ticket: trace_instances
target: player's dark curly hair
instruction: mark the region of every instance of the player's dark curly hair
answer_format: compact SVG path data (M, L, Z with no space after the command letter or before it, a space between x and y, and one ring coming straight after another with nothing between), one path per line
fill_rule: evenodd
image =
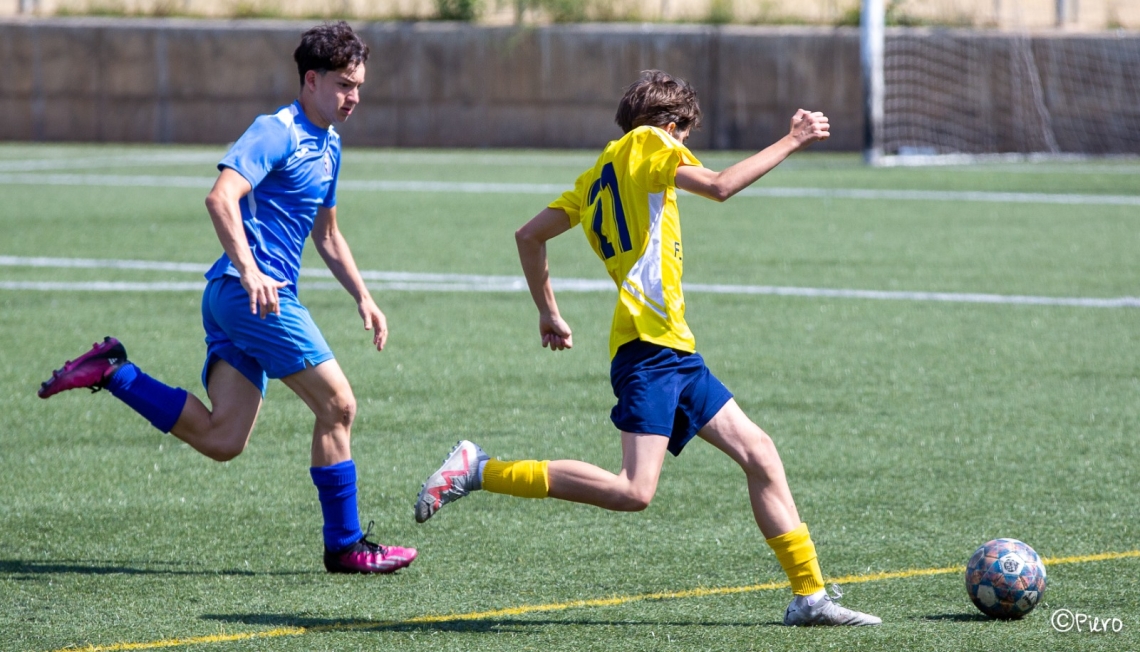
M299 44L294 53L301 84L304 85L305 74L311 69L321 73L357 66L366 62L370 51L346 22L341 21L336 23L327 23L313 27L304 33Z
M676 124L679 130L700 128L701 113L695 89L683 79L677 78L659 70L646 70L641 73L641 78L628 87L619 104L615 120L625 134L639 126L665 127L671 122Z

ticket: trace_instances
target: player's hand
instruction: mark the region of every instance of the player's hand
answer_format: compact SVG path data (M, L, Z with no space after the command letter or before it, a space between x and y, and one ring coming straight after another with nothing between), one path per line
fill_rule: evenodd
M789 135L794 139L799 147L803 147L818 141L827 139L830 135L829 119L821 112L811 112L800 108L792 118Z
M547 347L554 351L572 348L572 334L569 325L557 315L541 315L539 327L543 347Z
M248 292L250 303L250 313L259 315L262 320L270 313L280 315L278 290L287 286L286 282L277 280L257 270L242 275L240 280L243 287Z
M383 351L388 335L388 330L385 315L378 307L371 298L367 298L358 304L358 310L363 320L365 330L373 330L373 343L378 351Z

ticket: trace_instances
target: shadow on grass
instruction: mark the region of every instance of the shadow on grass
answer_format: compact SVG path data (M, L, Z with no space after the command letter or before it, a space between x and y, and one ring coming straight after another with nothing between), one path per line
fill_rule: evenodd
M929 621L970 622L974 622L989 621L994 620L980 613L977 612L973 613L966 613L944 614L927 615L919 617L918 620Z
M309 575L313 573L306 571L277 571L261 572L239 569L201 569L163 568L163 566L184 566L184 563L155 561L135 562L138 566L125 565L121 562L85 560L67 560L46 562L11 559L0 559L0 575L28 575L32 576L54 574L104 575L120 574L125 575L215 576Z
M504 632L525 633L533 628L554 625L604 626L653 626L738 628L747 627L784 627L780 621L739 623L731 622L687 621L683 622L671 621L602 620L572 619L561 620L496 618L474 619L465 619L458 616L451 620L445 620L447 616L439 616L441 620L434 622L386 621L360 619L334 619L307 617L284 614L247 614L215 615L205 614L201 618L225 623L279 627L296 627L318 632L356 631L379 632L470 632L475 633Z

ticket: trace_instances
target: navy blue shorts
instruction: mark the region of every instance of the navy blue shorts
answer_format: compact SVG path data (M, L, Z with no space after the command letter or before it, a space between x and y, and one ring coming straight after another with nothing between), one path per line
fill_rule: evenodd
M249 310L249 296L237 277L227 275L209 281L203 295L202 306L203 325L206 332L207 355L202 374L202 384L208 388L208 374L212 365L219 360L224 360L257 386L264 397L268 378L282 378L335 357L307 310L289 288L278 289L280 315L269 314L263 319Z
M621 345L611 363L611 383L618 402L611 412L611 420L617 428L625 432L662 435L670 438L668 449L675 457L700 429L710 421L734 395L710 372L700 354L684 352L641 341L634 341Z

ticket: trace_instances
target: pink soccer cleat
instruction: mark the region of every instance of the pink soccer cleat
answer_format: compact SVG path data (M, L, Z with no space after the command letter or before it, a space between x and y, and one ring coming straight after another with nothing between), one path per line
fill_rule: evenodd
M62 368L54 371L50 379L43 382L37 393L39 397L45 399L63 391L79 388L89 388L94 392L104 388L109 380L120 367L127 362L127 354L123 345L114 337L105 337L104 342L94 344L92 349L73 361L67 361Z
M389 574L409 566L417 556L417 549L394 546L383 546L367 540L371 533L374 524L370 522L365 535L359 540L344 550L333 552L326 549L324 556L324 563L328 573L340 573Z

